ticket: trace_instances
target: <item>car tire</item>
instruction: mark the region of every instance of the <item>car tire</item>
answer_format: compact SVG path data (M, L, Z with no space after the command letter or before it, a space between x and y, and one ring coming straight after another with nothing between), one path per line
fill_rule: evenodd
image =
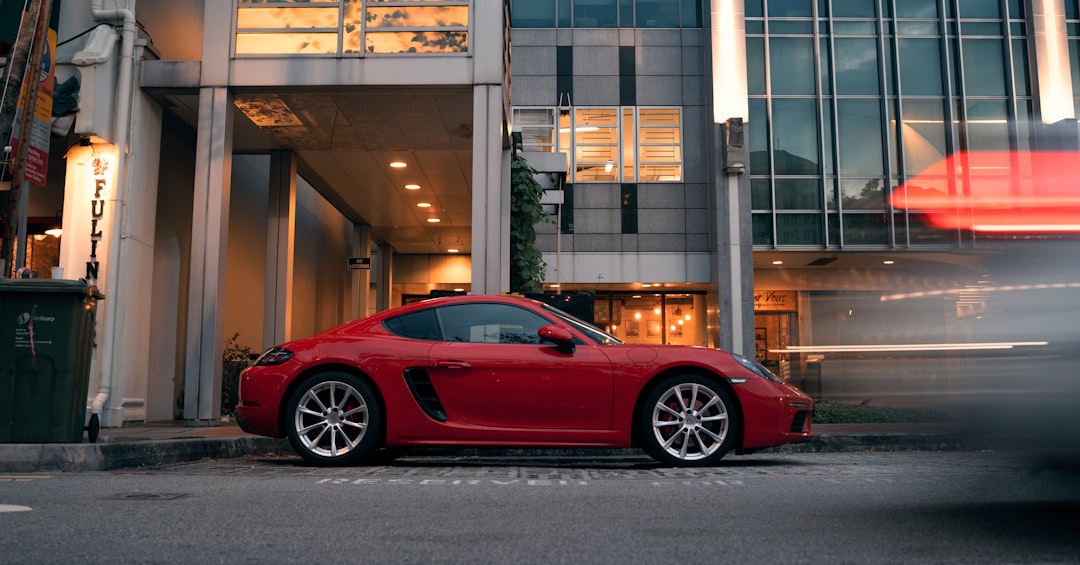
M696 467L715 465L732 447L739 432L740 422L732 394L715 380L698 375L684 374L664 378L649 389L638 415L642 446L649 455L661 462L679 467Z
M309 463L322 466L343 466L357 464L376 450L382 440L384 416L382 403L371 387L362 379L352 374L334 371L322 373L303 382L291 395L286 410L286 425L288 438L294 450Z

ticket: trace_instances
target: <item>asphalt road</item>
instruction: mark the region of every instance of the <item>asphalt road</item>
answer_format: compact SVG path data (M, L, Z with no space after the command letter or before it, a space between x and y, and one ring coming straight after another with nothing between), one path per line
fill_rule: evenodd
M317 562L400 563L1016 563L1075 563L1079 561L1080 474L1070 469L1034 467L1026 458L997 452L769 453L726 459L721 467L673 470L633 456L582 460L549 458L465 458L434 455L405 457L387 466L328 469L305 467L294 457L211 460L149 468L58 474L0 475L0 563L254 563Z

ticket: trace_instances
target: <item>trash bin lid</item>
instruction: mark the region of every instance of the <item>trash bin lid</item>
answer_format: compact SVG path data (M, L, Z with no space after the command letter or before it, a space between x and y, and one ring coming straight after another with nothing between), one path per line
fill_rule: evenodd
M2 278L0 282L0 294L19 293L67 293L86 294L89 284L84 280L46 279L12 279Z

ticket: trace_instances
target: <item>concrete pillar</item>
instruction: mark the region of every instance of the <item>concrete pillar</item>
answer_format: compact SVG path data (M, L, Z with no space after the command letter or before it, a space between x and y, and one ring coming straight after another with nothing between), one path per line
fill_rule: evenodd
M294 153L287 151L272 151L270 160L267 223L267 265L265 277L265 291L263 345L269 347L291 339L292 325L291 321L295 239L297 158Z
M347 319L356 319L368 315L368 308L370 285L370 269L352 270L350 298L348 302L349 308ZM363 224L354 224L352 246L352 257L371 258L370 226Z
M472 293L477 294L495 294L509 291L509 233L510 217L509 186L510 152L505 146L505 138L503 125L504 97L505 93L502 85L481 84L474 86L473 164L472 263Z
M376 311L383 311L392 307L392 280L393 258L393 248L388 245L380 245L378 249L376 270L378 279L376 283Z
M200 89L199 106L199 130L197 135L186 347L184 405L184 420L189 425L217 425L220 421L220 400L224 341L224 308L220 305L225 296L232 146L232 97L226 87L208 87Z

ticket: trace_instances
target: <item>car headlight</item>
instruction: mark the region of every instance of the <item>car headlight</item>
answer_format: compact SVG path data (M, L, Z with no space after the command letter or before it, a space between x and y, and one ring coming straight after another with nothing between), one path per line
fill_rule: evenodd
M784 381L755 360L752 360L738 354L732 353L732 357L742 365L752 372L766 379L779 383L784 383Z
M255 366L268 366L281 364L289 360L294 354L290 351L281 347L272 347L264 352L257 358L253 364Z

